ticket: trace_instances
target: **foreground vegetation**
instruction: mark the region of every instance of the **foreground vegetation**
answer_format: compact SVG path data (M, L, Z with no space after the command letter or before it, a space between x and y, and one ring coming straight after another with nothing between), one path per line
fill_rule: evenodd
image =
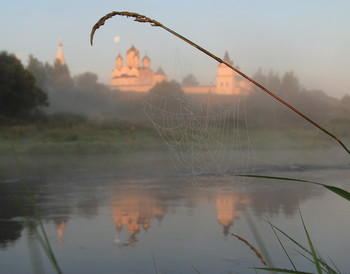
M36 155L45 154L85 154L108 153L116 153L140 150L161 150L166 149L166 145L152 125L146 121L133 121L114 119L96 120L90 120L81 116L75 116L71 114L65 114L64 118L56 120L64 114L48 121L42 122L0 126L0 155L9 155L13 153L12 146L16 148L17 153L22 154ZM334 145L327 136L322 135L311 128L297 127L299 128L278 128L272 129L256 128L245 130L240 128L241 139L239 148L244 149L250 148L257 149L316 149L329 148ZM229 128L226 138L227 142L237 133L237 129ZM350 135L350 131L344 129L342 136L346 141ZM219 128L210 129L214 135L216 131L223 130ZM249 134L249 138L245 138L247 134Z
M83 154L106 153L116 153L135 150L160 149L164 148L164 144L159 142L159 137L155 131L148 125L144 123L127 121L121 121L116 119L102 122L96 121L84 121L78 122L62 121L60 122L54 121L43 123L35 123L22 125L4 126L0 126L0 154L12 154L12 144L16 149L17 153L22 154Z

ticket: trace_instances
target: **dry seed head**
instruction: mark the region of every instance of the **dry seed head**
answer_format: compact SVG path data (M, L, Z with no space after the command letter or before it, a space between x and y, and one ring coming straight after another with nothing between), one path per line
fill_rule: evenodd
M132 12L124 11L114 11L112 12L107 14L100 19L93 27L90 36L90 44L93 45L93 41L94 35L97 29L104 25L107 20L117 15L120 16L130 17L134 18L134 21L142 23L150 23L152 27L153 26L157 26L162 27L162 24L157 21L140 14Z
M256 256L259 258L263 265L265 265L267 268L268 266L261 253L251 244L245 239L241 237L238 235L232 233L231 235L235 237L246 244L251 250L255 252Z

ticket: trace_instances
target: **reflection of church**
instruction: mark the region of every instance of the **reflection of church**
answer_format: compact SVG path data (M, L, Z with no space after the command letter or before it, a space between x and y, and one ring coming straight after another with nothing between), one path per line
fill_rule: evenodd
M151 68L151 60L148 56L144 56L140 66L140 57L139 50L133 46L126 52L126 63L120 54L116 57L115 68L112 72L111 85L111 89L117 89L121 91L148 92L154 85L167 79L167 77L160 67L155 73ZM228 67L223 64L219 64L217 68L216 82L215 85L211 85L205 86L201 85L191 86L183 86L184 93L202 94L206 94L210 93L215 94L236 95L247 94L252 90L252 85L248 82L244 80ZM228 53L226 52L223 60L233 65L233 61L229 57Z
M124 228L128 235L128 242L138 242L137 235L140 234L142 229L146 231L151 227L151 219L157 219L159 223L166 213L166 208L164 204L156 198L152 193L139 188L132 188L124 191L118 191L118 195L114 196L112 205L113 219L116 226L116 230L121 232ZM234 224L234 220L239 219L242 208L250 202L250 200L240 195L228 193L216 193L214 197L217 213L217 220L223 228L223 232L225 236L228 235L230 227Z
M162 203L161 203L149 193L148 193L141 189L134 189L130 191L122 191L119 195L115 196L112 207L113 213L113 219L116 225L116 229L120 232L125 227L129 237L128 242L138 242L136 235L140 233L141 228L147 230L150 226L152 217L156 219L160 222L164 216L166 212L166 210Z
M228 235L230 227L233 225L234 220L239 218L240 216L240 212L243 206L249 203L249 200L239 195L232 194L226 193L222 193L215 195L215 199L217 212L217 219L219 223L223 226L223 232L225 236Z
M59 245L62 245L63 241L64 232L65 226L67 222L67 220L55 220L56 229L57 231L58 241Z

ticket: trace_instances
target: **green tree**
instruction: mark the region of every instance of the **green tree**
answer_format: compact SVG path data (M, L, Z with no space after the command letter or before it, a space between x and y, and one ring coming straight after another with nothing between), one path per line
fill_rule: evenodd
M90 72L86 72L84 73L74 77L74 81L77 88L82 89L91 89L96 87L98 82L98 76L94 73Z
M110 110L114 107L119 97L119 92L112 92L107 86L102 84L98 82L98 77L95 73L89 72L84 73L74 77L75 89L76 97L78 101L75 105L81 107L91 113L95 113L95 114Z
M71 89L74 88L74 83L72 78L70 74L68 66L66 64L62 64L59 60L55 60L51 73L51 79L53 88L57 91L61 90L65 90L66 91Z
M151 89L150 89L149 93L161 96L171 96L173 97L182 96L184 93L179 83L173 80L174 81L163 81L159 83L158 83Z
M302 87L299 82L298 78L294 75L293 71L289 71L284 74L281 81L280 90L280 94L284 96L286 96L287 99L294 99L295 96L298 96L302 88Z
M45 64L40 61L32 55L29 55L28 65L27 65L26 69L30 71L32 73L36 80L36 85L41 89L47 92L51 86L50 81L50 73L52 69L51 69L49 64Z
M193 74L187 74L189 75L185 76L182 82L183 86L198 86L198 82L196 78Z
M48 105L47 94L36 86L35 79L31 72L23 67L21 63L13 54L9 54L6 52L1 52L0 55L0 116L11 118L26 118L38 111L39 107Z
M165 111L174 112L180 112L182 107L183 107L187 100L186 99L183 91L180 84L175 81L163 81L158 83L152 88L150 89L148 99L150 103Z

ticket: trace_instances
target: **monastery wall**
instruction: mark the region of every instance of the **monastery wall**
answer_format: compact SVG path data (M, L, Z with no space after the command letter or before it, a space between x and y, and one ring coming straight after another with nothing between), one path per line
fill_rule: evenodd
M148 56L144 56L140 65L139 51L133 46L126 52L126 64L124 64L124 59L120 54L116 59L115 69L112 71L111 86L111 90L118 90L124 92L141 92L146 93L157 83L167 80L167 76L160 67L155 73L151 68L151 61ZM231 69L224 64L219 64L217 68L216 82L215 85L207 86L197 85L199 86L184 86L182 87L185 93L192 94L207 94L230 95L237 95L248 94L252 89L252 85L248 82L239 78ZM223 60L233 65L233 61L231 61L227 52L226 52Z
M215 93L216 87L212 85L205 86L201 86L199 85L197 86L183 86L182 88L185 93L198 94L206 94Z

